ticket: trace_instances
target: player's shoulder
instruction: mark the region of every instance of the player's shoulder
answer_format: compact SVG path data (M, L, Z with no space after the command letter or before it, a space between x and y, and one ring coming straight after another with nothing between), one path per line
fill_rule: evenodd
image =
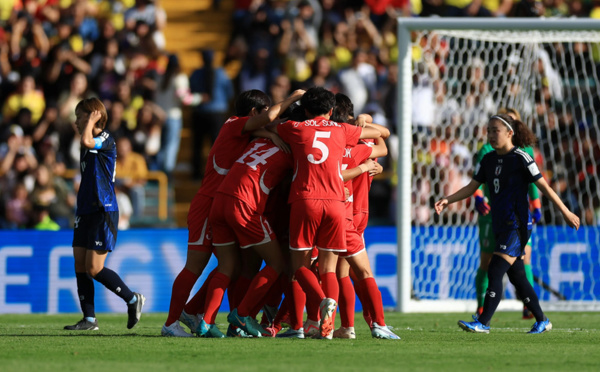
M523 149L521 148L515 147L513 153L526 164L530 163L534 161L532 156Z
M496 157L497 157L497 152L492 148L491 147L491 151L484 153L480 155L480 161L482 162L487 161Z
M243 117L231 116L225 121L224 125L232 124L233 123L244 122L248 120L248 117Z
M113 135L109 132L105 130L102 131L102 132L98 134L97 138L102 142L108 143L110 145L116 144L116 140Z

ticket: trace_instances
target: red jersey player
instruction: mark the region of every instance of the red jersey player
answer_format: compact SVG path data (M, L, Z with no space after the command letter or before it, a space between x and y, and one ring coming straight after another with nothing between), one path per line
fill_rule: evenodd
M277 280L284 267L284 260L276 237L263 213L271 190L280 183L292 168L292 156L282 151L268 139L261 138L250 143L231 169L223 183L218 190L209 218L213 233L213 241L218 259L218 272L230 279L234 277L236 267L240 267L239 256L239 248L244 249L251 248L264 260L266 265L251 281L245 295L237 307L230 312L228 319L232 326L238 327L247 333L256 337L270 336L250 314L262 301L271 287ZM222 287L209 292L209 303L220 304L225 289L229 283L224 282ZM203 320L211 325L219 307L208 307Z
M382 133L382 137L376 139L373 147L363 143L347 149L343 159L343 165L349 169L343 172L346 187L349 191L349 196L346 205L346 223L347 251L339 255L345 259L338 260L337 274L340 287L340 310L342 327L334 332L334 337L345 338L355 338L354 327L354 309L355 291L349 276L350 266L356 275L355 280L360 293L361 302L374 319L371 326L372 336L377 338L392 339L400 339L385 324L381 294L375 281L366 251L362 235L356 228L353 218L353 209L354 197L357 191L353 186L353 179L361 174L365 174L366 165L364 161L370 158L375 158L387 155L387 148L383 138L389 137L389 131L385 128L371 123ZM348 97L338 93L336 97L335 119L342 121L350 121L353 109L352 103ZM362 172L354 172L357 168L362 166ZM360 119L364 119L363 115Z
M301 105L305 110L308 120L301 122L288 121L277 126L276 130L282 139L290 145L294 161L294 172L289 199L291 205L290 228L290 243L292 271L308 297L311 296L313 301L320 304L321 320L320 329L322 338L332 338L333 328L333 317L337 304L339 289L335 273L338 254L346 249L344 217L345 213L343 180L341 174L341 163L346 146L355 145L360 138L376 138L380 136L380 132L372 128L363 128L329 120L335 103L334 94L321 87L316 87L308 90L301 99ZM314 245L319 249L319 271L322 284L320 285L314 273L309 269L311 252Z
M192 201L188 215L188 249L185 267L174 280L168 318L160 333L164 336L188 337L192 336L182 329L177 320L181 317L195 318L195 315L182 313L186 301L193 286L210 259L213 250L211 229L208 223L208 217L215 193L233 164L242 153L249 141L251 132L263 127L272 121L292 103L298 100L304 92L299 90L283 101L270 107L271 102L266 94L258 90L250 90L240 94L235 103L236 116L230 117L224 124L209 154L203 183ZM194 328L197 322L187 319L186 323ZM223 280L217 272L212 279ZM222 337L216 326L215 337Z

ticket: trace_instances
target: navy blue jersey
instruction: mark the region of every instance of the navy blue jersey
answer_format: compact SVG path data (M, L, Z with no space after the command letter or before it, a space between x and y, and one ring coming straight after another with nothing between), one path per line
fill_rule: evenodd
M474 178L478 182L485 183L490 192L490 199L492 219L494 233L498 234L509 230L522 229L531 229L532 225L529 211L528 186L542 177L540 172L533 158L522 149L515 147L506 155L498 155L495 150L486 154L476 168Z
M82 146L80 158L81 182L77 197L77 215L83 215L93 213L99 211L118 211L118 206L114 189L116 158L116 143L113 137L107 131L102 131L99 136L94 138L96 145L94 149L89 149Z

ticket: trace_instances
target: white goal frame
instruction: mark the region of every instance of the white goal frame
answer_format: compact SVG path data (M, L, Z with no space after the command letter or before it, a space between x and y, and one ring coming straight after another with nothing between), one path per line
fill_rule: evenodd
M396 213L398 250L397 261L397 277L398 281L396 310L402 312L474 312L477 301L455 300L415 300L410 297L413 286L411 254L411 178L412 122L411 118L412 96L412 68L411 31L420 30L482 30L491 31L495 30L546 31L556 30L567 31L600 31L600 21L589 19L553 19L533 18L519 19L495 18L397 18L397 32L399 49L398 64L397 109L398 158L397 167L398 180L397 187L397 209ZM567 303L559 302L542 302L543 309L551 311L570 310L600 310L600 304L568 301ZM505 300L500 303L499 310L522 310L522 302L515 300Z

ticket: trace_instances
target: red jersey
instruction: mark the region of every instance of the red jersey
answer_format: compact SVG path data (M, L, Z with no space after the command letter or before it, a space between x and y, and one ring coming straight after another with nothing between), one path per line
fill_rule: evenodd
M280 137L290 145L294 161L294 173L288 203L304 199L322 199L344 201L343 179L341 175L341 169L342 159L346 146L353 146L357 144L363 128L343 123L339 123L319 117L301 122L288 121L279 125L277 129Z
M232 196L243 201L251 208L255 210L258 214L262 214L265 208L270 191L281 182L293 165L292 156L283 152L267 138L260 138L250 143L245 149L244 152L236 161L221 186L219 187L218 192Z
M357 167L371 156L372 152L372 148L366 144L359 144L354 147L347 147L345 150L345 154L342 160L342 170L351 169ZM353 207L355 200L354 196L355 194L353 180L344 182L344 187L348 188L350 195L346 207L346 217L352 220L353 212ZM353 179L354 180L358 178L367 175L368 177L368 173L364 173Z
M242 154L248 143L250 138L250 133L242 133L244 127L249 117L240 117L231 116L223 125L210 151L205 170L205 175L201 186L198 193L214 198L216 192L222 182L234 163Z
M365 173L360 175L352 180L353 188L353 214L364 213L369 213L369 200L368 196L373 178L367 173ZM371 147L374 145L374 140L369 139L361 140L364 145Z

